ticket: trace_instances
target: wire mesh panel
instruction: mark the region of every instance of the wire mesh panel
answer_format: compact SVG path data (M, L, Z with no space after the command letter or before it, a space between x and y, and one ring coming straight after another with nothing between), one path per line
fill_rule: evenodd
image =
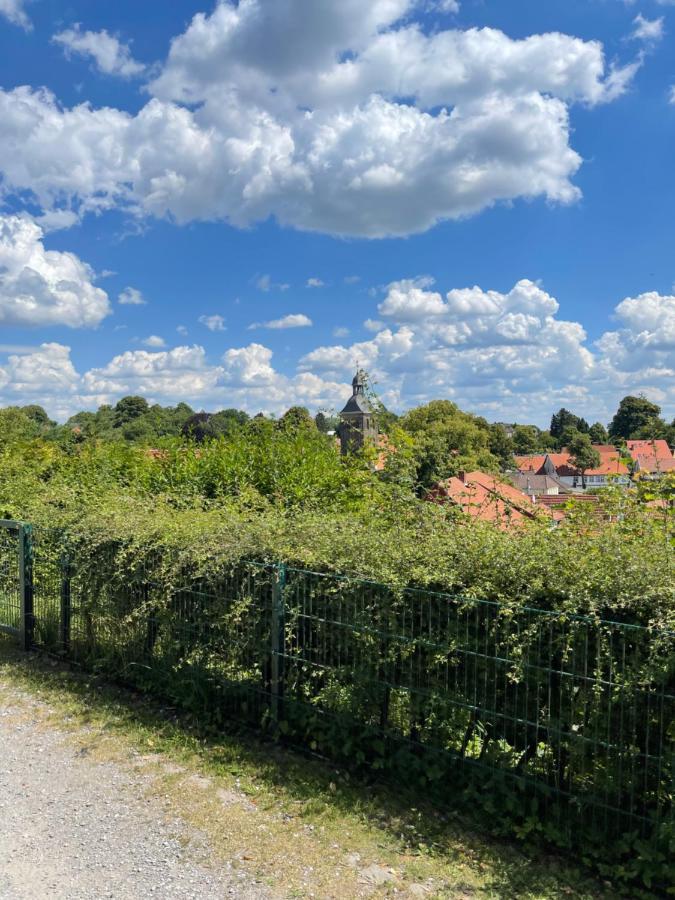
M62 533L38 529L33 537L34 643L90 668L155 693L213 726L237 720L263 727L272 722L280 735L350 765L383 772L425 786L440 802L475 797L484 807L494 800L495 815L505 815L526 835L533 829L571 847L635 834L654 847L675 825L675 635L636 626L464 598L418 589L395 590L387 585L277 565L241 561L207 578L197 571L169 566L160 551L140 557L126 545L112 541L83 557ZM0 623L13 630L21 624L21 588L16 533L0 528Z
M122 546L110 545L102 550L93 567L82 568L69 559L67 573L68 621L68 653L73 660L90 668L111 673L123 681L154 691L210 721L224 723L227 718L241 717L259 724L269 716L271 681L271 611L276 572L275 568L253 563L241 564L206 583L188 572L178 579L175 586L161 585L148 574L153 565L130 566Z
M0 632L18 638L21 632L22 618L22 589L20 544L21 532L19 523L2 521L0 525Z
M610 837L632 831L648 836L664 821L672 822L675 756L671 734L675 717L675 636L623 624L596 621L527 609L509 609L490 602L465 600L421 590L392 591L387 586L289 569L285 597L285 713L294 731L324 751L360 764L395 769L403 778L422 773L437 795L454 790L459 779L472 781L478 789L513 794L523 819L535 817L556 836L577 844L586 835Z
M67 586L66 549L61 533L54 529L34 527L32 531L33 569L33 644L52 653L64 654L68 648L68 615L64 605L64 592Z

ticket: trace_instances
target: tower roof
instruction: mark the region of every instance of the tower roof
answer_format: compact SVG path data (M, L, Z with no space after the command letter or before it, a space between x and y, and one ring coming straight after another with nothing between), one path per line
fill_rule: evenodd
M358 369L352 381L353 394L343 409L341 414L370 414L374 411L365 393L365 388L366 380L364 370Z

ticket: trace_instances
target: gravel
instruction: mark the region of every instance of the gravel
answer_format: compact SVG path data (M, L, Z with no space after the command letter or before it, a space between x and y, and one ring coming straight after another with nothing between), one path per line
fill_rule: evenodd
M161 796L152 793L151 780L114 763L94 761L85 751L71 747L62 734L28 716L22 703L20 709L0 709L0 900L25 900L31 898L62 900L136 900L150 897L198 900L235 897L256 900L270 895L249 873L237 869L236 862L217 865L212 863L205 835L168 813Z

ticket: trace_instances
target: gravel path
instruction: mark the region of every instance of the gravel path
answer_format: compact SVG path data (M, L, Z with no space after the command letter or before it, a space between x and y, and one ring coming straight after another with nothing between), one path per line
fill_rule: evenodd
M139 900L147 897L215 900L224 896L258 900L270 895L247 874L230 865L211 867L205 836L167 814L161 796L153 796L146 777L111 763L98 763L68 744L63 735L31 718L22 702L19 709L0 707L0 900L103 900Z

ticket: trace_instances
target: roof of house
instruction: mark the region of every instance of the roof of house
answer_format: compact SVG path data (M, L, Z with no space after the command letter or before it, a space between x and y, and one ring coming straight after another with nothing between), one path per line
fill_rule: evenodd
M426 498L434 502L448 501L458 506L466 514L479 520L492 522L502 529L534 519L540 514L556 518L548 509L540 509L527 498L521 491L493 475L476 471L464 475L463 478L452 477L441 482L430 491Z
M534 492L545 491L556 488L561 492L566 492L569 490L557 478L547 474L540 474L529 472L516 472L511 478L517 488L522 491L528 494Z
M675 471L675 457L663 458L651 455L638 455L635 459L636 467L639 471L646 472L668 472Z
M628 440L626 444L628 451L635 461L640 456L646 456L655 457L659 459L672 459L673 455L666 440L658 439L660 440Z
M604 475L629 475L629 469L627 465L621 458L617 451L613 449L613 454L600 454L600 465L594 468L590 468L585 471L585 476ZM580 475L580 471L570 463L569 455L561 454L565 459L556 465L556 470L559 476L565 476L572 477Z
M535 455L518 455L514 456L516 467L520 472L524 472L539 473L545 462L547 454L537 454Z
M584 504L593 508L594 513L599 516L604 517L604 513L599 505L599 496L587 492L585 493L575 493L571 495L542 495L537 498L537 503L543 507L547 508L557 520L565 518L568 513L567 505L572 501L573 507L578 507L578 504Z
M581 473L570 462L570 455L567 448L558 453L540 454L529 456L515 456L516 465L520 473L546 474L543 470L547 457L555 468L557 475L571 477L577 476ZM586 470L585 475L627 475L629 471L628 467L616 449L607 445L594 445L594 449L598 452L601 460L600 467Z

